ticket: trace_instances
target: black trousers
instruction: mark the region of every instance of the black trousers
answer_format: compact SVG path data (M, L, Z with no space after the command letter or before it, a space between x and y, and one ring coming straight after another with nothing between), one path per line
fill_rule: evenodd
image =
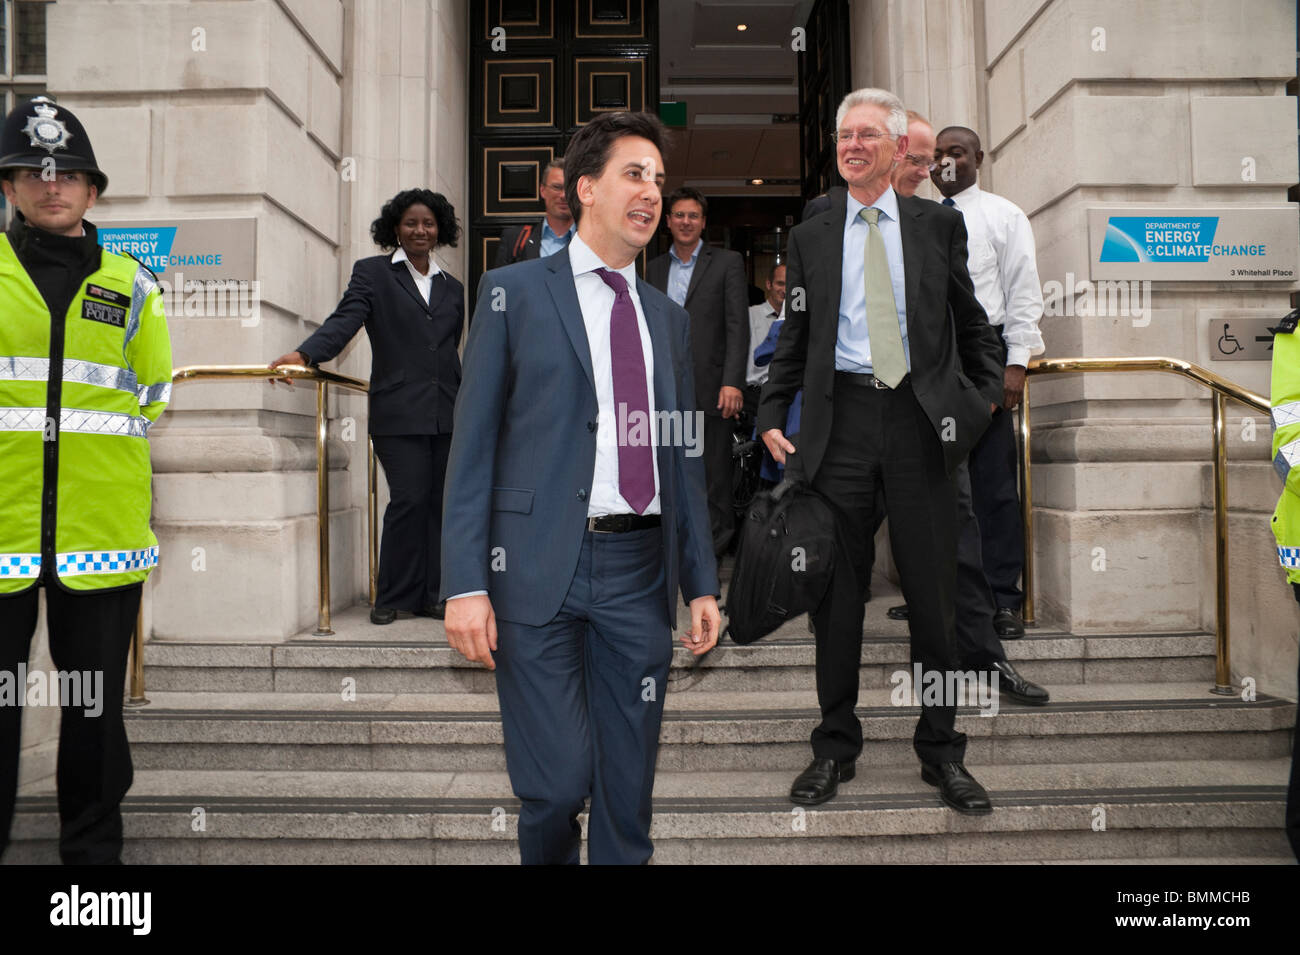
M1296 857L1300 861L1300 712L1298 712L1296 730L1293 735L1293 754L1285 812L1285 830ZM1300 603L1300 584L1291 584L1297 600ZM1300 667L1296 677L1300 682Z
M732 419L725 419L715 414L705 413L704 417L703 451L706 479L709 516L715 554L722 554L729 548L735 529L735 515L733 509L732 435L734 424Z
M958 531L955 612L957 658L965 668L989 669L993 663L1006 661L1005 652L993 627L994 602L982 564L982 543L979 523L974 513L968 464L964 461L953 474L956 486ZM869 561L874 561L874 536L886 517L883 502L878 502L871 537L866 543Z
M828 448L811 485L836 507L843 532L831 587L814 616L816 635L816 681L822 720L810 737L815 757L845 761L855 759L862 749L862 728L854 712L857 700L864 611L862 594L868 580L867 550L878 502L882 497L890 523L890 539L909 610L912 662L920 662L925 672L954 670L955 647L953 637L957 531L955 483L946 473L939 439L906 380L894 390L879 390L852 383L855 376L835 373L834 415ZM914 737L914 749L924 763L962 761L967 738L955 730L956 706L924 705ZM798 454L792 456L790 468L799 468Z
M119 864L123 842L123 828L120 803L132 784L133 771L122 711L127 658L142 594L142 585L106 592L69 592L51 584L45 587L50 648L53 665L58 671L101 674L100 693L94 709L87 713L87 700L63 700L56 775L60 821L60 857L65 864ZM28 663L30 643L38 619L38 587L0 600L0 671L16 679L20 665ZM0 856L8 845L15 805L23 706L0 705ZM17 692L24 693L27 686L16 686Z
M372 439L390 490L390 501L384 514L376 592L376 607L414 612L433 607L438 601L441 572L441 535L443 490L451 439L451 434L431 435L373 435Z
M982 539L983 565L997 608L1020 609L1023 599L1020 582L1024 561L1023 535L1018 480L1018 442L1012 412L999 408L994 414L987 430L969 454L970 479L975 511Z

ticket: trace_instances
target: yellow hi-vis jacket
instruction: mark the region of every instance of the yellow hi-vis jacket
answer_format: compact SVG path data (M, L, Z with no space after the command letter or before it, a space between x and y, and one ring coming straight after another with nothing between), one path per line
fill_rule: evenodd
M87 591L117 588L144 581L158 560L157 541L150 527L151 469L147 430L165 408L171 389L171 352L160 292L151 274L131 258L101 250L99 268L83 281L65 316L61 364L52 352L54 323L48 306L4 235L0 233L0 489L0 595L36 587L45 561L54 561L52 578L68 590ZM57 408L48 407L52 375L62 377ZM47 467L46 443L56 441L56 466ZM56 474L53 489L47 485L47 472Z
M1271 386L1272 426L1273 430L1272 449L1274 466L1285 485L1272 518L1272 527L1276 539L1279 558L1291 582L1300 584L1300 335L1296 334L1298 312L1293 311L1282 323L1274 337Z

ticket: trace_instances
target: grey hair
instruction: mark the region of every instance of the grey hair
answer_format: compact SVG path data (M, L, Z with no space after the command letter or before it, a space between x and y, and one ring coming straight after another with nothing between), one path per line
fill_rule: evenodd
M851 92L844 97L837 110L835 121L835 131L838 132L845 116L851 108L861 105L875 105L883 107L889 111L886 125L888 133L895 138L906 135L908 126L908 117L902 101L892 93L887 90L876 88L862 88Z

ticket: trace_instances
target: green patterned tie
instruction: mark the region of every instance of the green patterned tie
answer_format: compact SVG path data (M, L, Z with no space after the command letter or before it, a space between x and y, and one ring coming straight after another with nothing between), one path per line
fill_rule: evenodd
M869 232L864 251L865 304L873 375L892 389L907 375L907 366L884 241L877 224L880 210L875 208L862 208L859 215L868 223Z

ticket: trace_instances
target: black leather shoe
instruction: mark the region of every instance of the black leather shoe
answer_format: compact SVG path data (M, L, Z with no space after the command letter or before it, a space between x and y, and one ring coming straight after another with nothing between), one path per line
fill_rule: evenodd
M814 758L807 768L797 777L792 786L789 796L792 802L801 805L816 805L826 802L836 795L839 782L851 780L855 774L855 761L840 762L824 758Z
M941 800L947 805L957 811L967 814L987 814L992 812L991 802L985 789L971 776L962 763L956 762L948 762L935 766L922 763L922 779L929 784L938 787Z
M888 618L896 620L909 620L909 614L907 605L903 604L888 608L886 614Z
M394 609L376 607L371 609L370 614L370 620L372 624L381 625L386 625L391 624L396 618L398 612Z
M999 692L1005 694L1020 703L1038 706L1046 704L1050 699L1050 694L1046 689L1026 679L1018 673L1010 662L1005 660L992 663L992 668L999 673Z
M427 617L440 620L445 620L445 602L440 600L437 604L431 607L427 607L415 612L415 616Z
M1024 636L1025 630L1018 611L1011 608L998 608L994 616L993 625L998 636L1003 639L1016 639Z

